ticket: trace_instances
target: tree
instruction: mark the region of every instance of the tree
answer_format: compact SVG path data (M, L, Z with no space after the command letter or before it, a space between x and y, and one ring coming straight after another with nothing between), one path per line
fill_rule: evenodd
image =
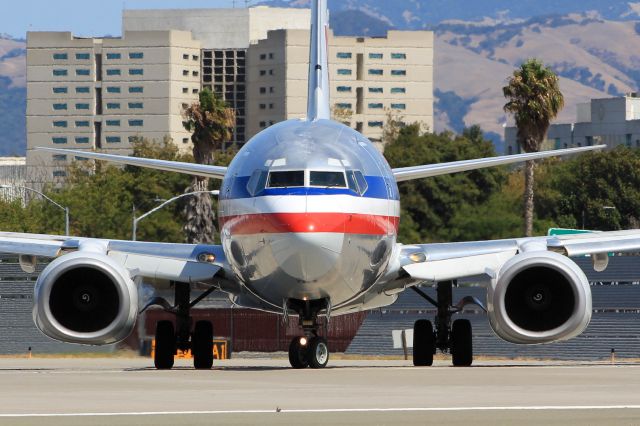
M187 131L192 132L193 154L196 163L210 165L214 162L214 151L224 148L224 144L231 140L235 123L235 111L208 89L203 89L199 95L199 102L193 104L184 109L183 114L184 118L183 125ZM214 218L215 218L210 195L205 192L191 197L187 201L185 210L186 220L184 227L188 243L213 243L215 231ZM209 178L196 177L186 192L205 191L209 188Z
M546 136L550 123L564 106L564 98L560 90L558 76L549 68L536 59L529 59L520 66L508 80L507 86L503 87L503 93L508 101L504 106L504 111L514 115L517 129L517 141L525 152L538 152ZM524 214L525 220L525 236L531 236L533 231L534 195L534 161L528 161L525 166Z

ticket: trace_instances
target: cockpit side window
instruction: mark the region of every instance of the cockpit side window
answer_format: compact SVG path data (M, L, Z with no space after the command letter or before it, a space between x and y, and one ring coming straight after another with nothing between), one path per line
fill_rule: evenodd
M359 193L358 187L356 181L353 170L347 170L346 173L348 188L354 192Z
M272 188L287 187L304 187L304 170L297 170L295 171L271 171L269 174L268 183L268 187Z
M355 171L354 173L359 189L360 194L362 195L366 192L368 188L368 184L364 176L361 171Z
M247 189L250 194L254 196L265 188L266 183L268 174L267 170L255 170L249 180L247 184Z
M345 188L346 186L344 173L340 171L310 171L309 180L311 186L330 187Z

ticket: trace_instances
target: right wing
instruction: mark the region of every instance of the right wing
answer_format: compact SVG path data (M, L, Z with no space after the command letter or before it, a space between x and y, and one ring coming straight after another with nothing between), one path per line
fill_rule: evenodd
M161 170L212 178L223 179L227 171L227 167L163 160L100 153L90 151L72 150L54 148L38 147L37 150L46 151L62 154L72 154L76 156L122 164L150 168Z

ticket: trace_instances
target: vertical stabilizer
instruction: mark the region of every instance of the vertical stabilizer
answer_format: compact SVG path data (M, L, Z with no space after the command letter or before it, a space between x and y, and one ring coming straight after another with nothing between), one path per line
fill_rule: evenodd
M327 51L328 23L327 0L312 0L312 8L310 46L309 66L308 91L307 120L330 119L329 96L329 87Z

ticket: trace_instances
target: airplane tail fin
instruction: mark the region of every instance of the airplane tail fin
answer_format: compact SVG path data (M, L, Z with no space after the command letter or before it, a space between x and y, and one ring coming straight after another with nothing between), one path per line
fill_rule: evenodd
M329 94L328 61L327 45L328 31L328 21L327 0L312 0L312 7L309 66L308 91L307 119L311 121L321 119L330 119Z

